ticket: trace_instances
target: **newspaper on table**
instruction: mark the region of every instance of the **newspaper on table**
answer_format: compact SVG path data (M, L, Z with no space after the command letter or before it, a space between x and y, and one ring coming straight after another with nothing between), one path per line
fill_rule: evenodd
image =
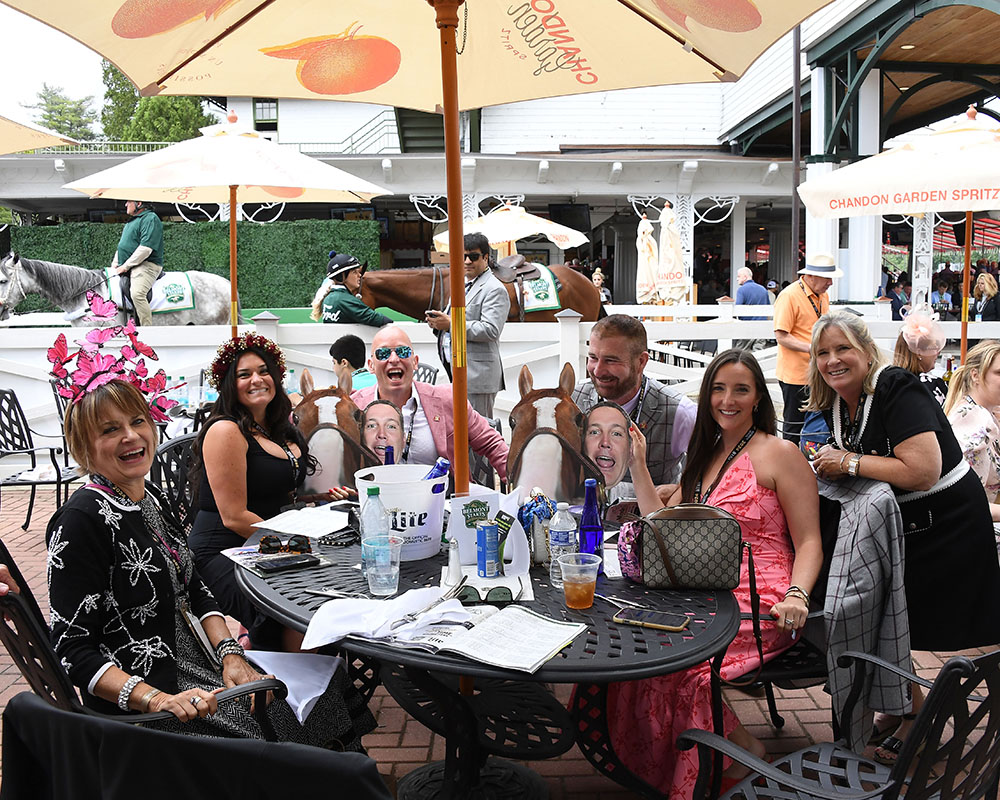
M557 621L539 614L523 606L512 604L500 609L490 606L467 607L474 615L468 622L432 625L410 636L396 636L390 641L398 646L463 655L475 661L513 670L533 673L587 629L586 624Z
M329 505L289 510L267 520L253 523L253 527L286 534L299 534L314 538L318 538L343 529L349 524L348 514Z

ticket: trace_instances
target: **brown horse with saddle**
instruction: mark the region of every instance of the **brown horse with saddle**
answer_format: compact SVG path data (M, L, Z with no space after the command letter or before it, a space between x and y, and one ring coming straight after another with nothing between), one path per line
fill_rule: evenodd
M448 267L444 266L380 269L365 272L361 290L362 300L373 309L383 305L422 321L426 310L444 310L450 299ZM504 283L511 297L509 321L535 322L554 321L559 309L524 312L525 284L542 277L538 265L526 262L523 256L515 255L500 260L493 268L495 276ZM581 314L584 321L596 321L604 312L599 291L588 278L565 264L549 266L555 280L561 309L571 308Z

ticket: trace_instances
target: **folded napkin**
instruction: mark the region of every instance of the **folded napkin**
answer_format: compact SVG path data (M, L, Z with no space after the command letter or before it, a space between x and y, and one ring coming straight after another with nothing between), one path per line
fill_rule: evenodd
M344 660L339 657L308 653L292 653L252 650L246 656L264 673L271 674L286 684L288 691L287 702L294 712L300 724L304 724L313 707L327 688L336 670L344 665Z
M391 624L408 614L418 612L446 592L447 588L431 587L410 590L397 597L384 600L356 599L334 599L323 604L314 615L307 629L302 648L311 649L327 644L337 642L349 635L378 639L397 635L409 637L435 623L446 622L465 622L472 617L457 599L448 600L419 616L415 622L404 624L391 631Z

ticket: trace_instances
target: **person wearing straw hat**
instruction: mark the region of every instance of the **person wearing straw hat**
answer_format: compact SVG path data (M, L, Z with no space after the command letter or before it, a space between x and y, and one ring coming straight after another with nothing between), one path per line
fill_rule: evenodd
M798 272L800 279L783 289L774 302L774 330L778 347L776 373L783 396L783 437L798 444L804 417L802 407L807 399L807 380L812 329L818 319L829 310L829 298L827 292L833 279L843 275L831 254L816 253L806 259L806 266Z
M313 303L312 319L326 323L359 324L381 327L391 323L391 319L367 306L357 295L360 290L362 277L367 265L362 265L353 255L331 251L326 277L314 298Z

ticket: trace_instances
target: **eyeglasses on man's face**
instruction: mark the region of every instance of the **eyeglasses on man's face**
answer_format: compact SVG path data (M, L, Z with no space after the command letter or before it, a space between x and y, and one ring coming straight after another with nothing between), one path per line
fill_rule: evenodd
M388 347L379 347L374 350L374 356L377 361L388 361L393 351L402 360L409 359L413 353L412 347L405 345L401 345L394 348Z
M466 251L464 255L465 260L469 261L470 263L474 263L484 256L482 253L477 251L470 252Z

